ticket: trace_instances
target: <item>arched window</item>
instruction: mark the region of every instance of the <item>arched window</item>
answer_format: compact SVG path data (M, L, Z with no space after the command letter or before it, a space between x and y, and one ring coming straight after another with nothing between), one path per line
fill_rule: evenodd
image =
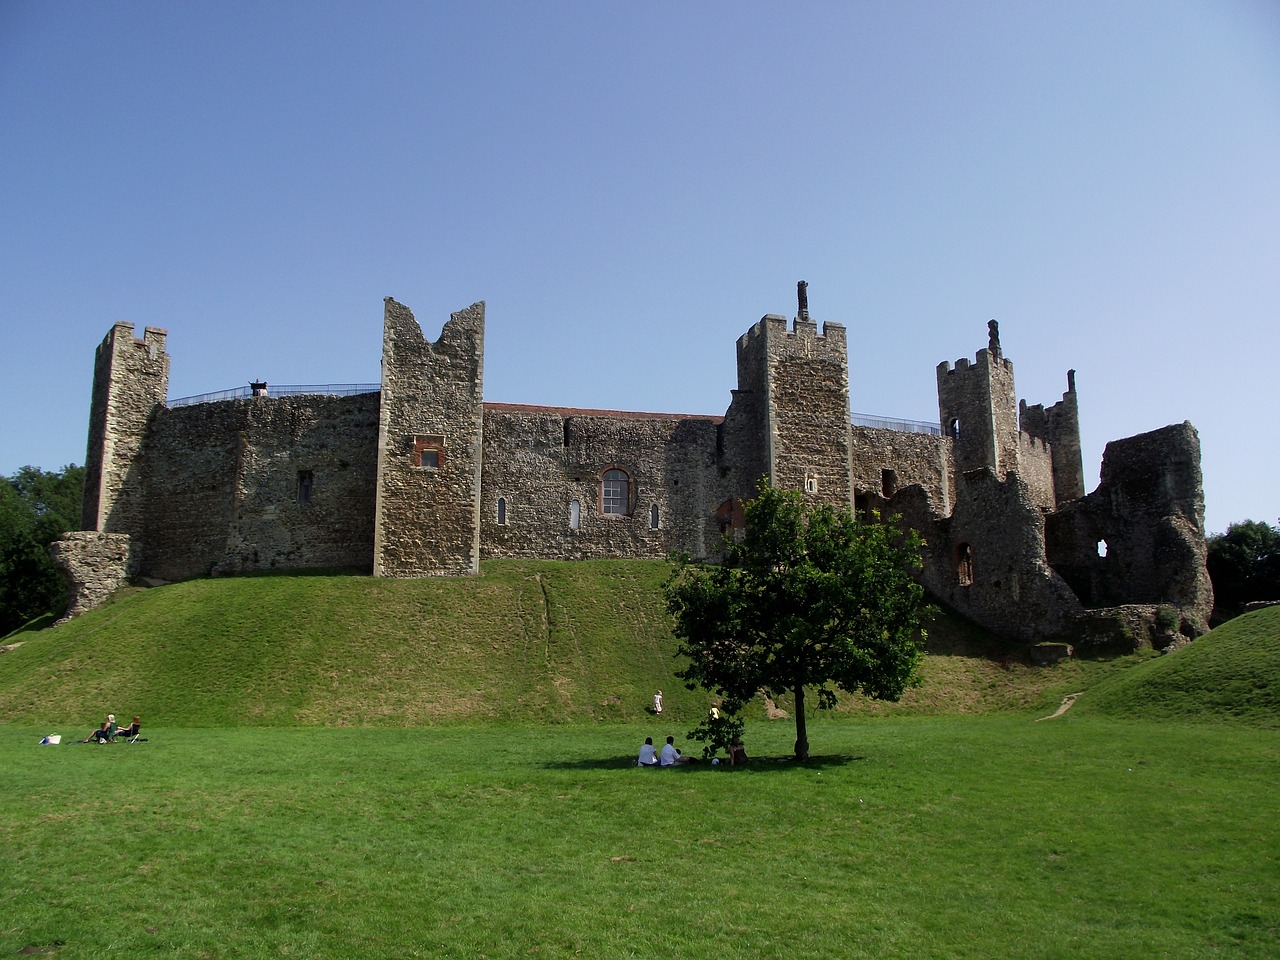
M659 508L657 504L652 504L649 513L649 523L650 529L659 529Z
M497 523L504 526L507 522L507 503L505 497L499 497L497 501Z
M581 510L580 501L574 499L570 504L570 515L569 520L571 530L577 530L580 528L580 522Z
M623 515L629 513L630 489L630 480L628 475L622 470L615 468L604 472L601 482L601 510L602 514Z

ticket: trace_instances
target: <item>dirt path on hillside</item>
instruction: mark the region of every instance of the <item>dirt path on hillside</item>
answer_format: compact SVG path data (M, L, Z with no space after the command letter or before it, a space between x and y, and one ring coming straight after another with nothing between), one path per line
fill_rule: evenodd
M1069 710L1076 700L1083 692L1083 691L1068 695L1064 698L1061 704L1055 712L1048 716L1039 718L1034 722L1039 722L1043 720L1052 719L1059 717Z

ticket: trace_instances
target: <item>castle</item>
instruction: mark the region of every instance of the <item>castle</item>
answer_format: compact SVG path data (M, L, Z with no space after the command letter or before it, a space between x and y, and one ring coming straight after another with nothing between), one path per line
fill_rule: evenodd
M1012 363L1003 356L994 320L977 356L936 367L941 430L914 431L851 423L846 329L809 318L806 284L800 282L798 316L765 315L737 340L737 388L723 417L624 412L485 402L483 396L484 302L454 314L431 343L405 305L385 300L381 384L347 395L300 392L277 395L263 382L234 398L168 405L167 331L117 323L97 349L91 405L82 533L69 534L53 546L72 588L74 613L98 604L125 579L170 580L271 570L342 567L393 578L476 574L488 558L660 558L675 552L712 560L762 477L809 500L853 509L865 516L900 514L927 539L922 581L933 596L992 631L1027 642L1061 640L1103 647L1159 640L1158 630L1194 636L1206 629L1213 598L1206 573L1199 438L1189 422L1107 444L1098 489L1085 494L1074 370L1061 400L1047 407L1016 401Z

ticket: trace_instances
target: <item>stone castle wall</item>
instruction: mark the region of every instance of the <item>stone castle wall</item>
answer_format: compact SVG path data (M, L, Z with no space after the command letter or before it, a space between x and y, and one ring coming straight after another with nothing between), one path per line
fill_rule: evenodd
M1002 356L994 321L985 351L936 369L943 437L850 425L846 328L811 322L801 283L801 310L791 330L782 315L766 315L737 340L738 382L725 416L686 416L484 403L483 395L484 304L454 314L431 343L406 306L385 300L382 392L351 397L254 397L168 409L162 401L169 367L162 330L136 341L128 324L116 325L98 351L91 416L86 519L126 536L125 544L83 544L65 549L65 562L101 584L108 568L164 579L273 569L344 568L403 577L476 573L482 557L662 557L674 552L714 560L762 476L813 501L901 516L927 538L923 579L932 594L989 628L1021 640L1060 639L1079 627L1082 609L1130 604L1177 604L1191 633L1209 616L1198 439L1188 423L1108 445L1100 489L1083 497L1074 373L1062 401L1049 408L1016 404L1012 364ZM622 500L601 501L606 481L626 486Z
M571 559L618 557L663 557L674 551L704 558L714 551L719 537L713 510L721 497L716 478L718 418L675 417L488 404L485 408L481 523L482 557L561 557ZM610 469L623 470L629 481L629 504L624 514L604 514L600 504L601 478Z
M139 549L141 569L149 576L165 579L277 569L335 568L371 570L379 394L348 396L257 397L158 410L148 440L152 466L147 479L147 522Z

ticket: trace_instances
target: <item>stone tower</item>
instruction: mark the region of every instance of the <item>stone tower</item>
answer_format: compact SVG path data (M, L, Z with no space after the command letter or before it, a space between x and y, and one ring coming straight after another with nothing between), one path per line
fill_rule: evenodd
M409 308L387 297L384 312L384 336L378 441L373 570L376 576L404 577L473 574L479 571L481 476L483 437L483 378L484 302L479 302L451 316L435 343L428 342Z
M954 369L946 360L937 366L937 378L940 420L944 435L953 439L956 471L962 473L981 468L991 468L1000 479L1009 471L1017 471L1019 464L1017 407L1012 363L1003 357L999 340L998 324L993 319L989 324L989 346L977 352L973 364L966 358L957 359Z
M168 389L169 357L165 350L166 330L147 326L142 341L133 338L134 324L122 322L115 324L96 350L86 462L86 473L81 521L84 531L140 536L145 518L143 463L144 437L156 410L165 404Z
M732 450L742 488L736 495L749 497L762 474L778 489L804 491L808 498L846 508L852 507L853 487L850 460L850 412L846 328L839 323L823 323L822 333L808 315L807 290L803 280L799 286L799 312L790 331L783 315L767 314L737 341L738 388L725 423L726 450Z
M1085 487L1080 436L1078 404L1075 382L1075 369L1067 372L1068 388L1060 401L1046 408L1043 404L1027 405L1025 401L1019 401L1019 419L1022 431L1051 445L1052 471L1056 506L1060 506L1085 495Z

